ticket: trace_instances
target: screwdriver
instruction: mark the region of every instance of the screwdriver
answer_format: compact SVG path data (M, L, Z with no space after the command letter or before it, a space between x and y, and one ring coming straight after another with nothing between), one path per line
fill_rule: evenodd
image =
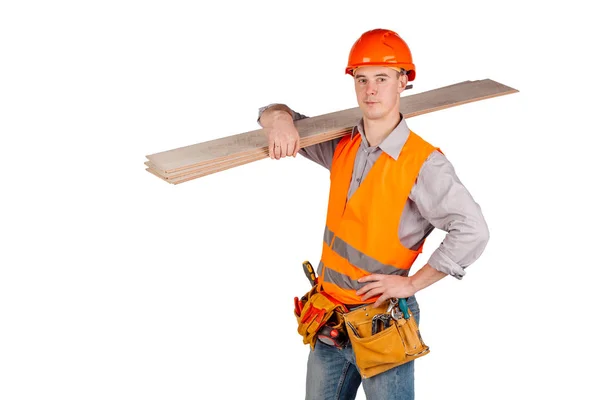
M316 275L313 268L311 263L308 261L304 261L302 265L305 273L311 284L311 286L315 286L317 280Z

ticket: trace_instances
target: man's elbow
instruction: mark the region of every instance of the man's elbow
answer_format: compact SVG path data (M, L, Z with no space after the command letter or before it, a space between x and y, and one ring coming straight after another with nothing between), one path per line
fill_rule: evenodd
M475 251L477 259L481 255L487 246L490 238L490 231L488 226L485 220L481 218L479 223L476 225L475 232Z

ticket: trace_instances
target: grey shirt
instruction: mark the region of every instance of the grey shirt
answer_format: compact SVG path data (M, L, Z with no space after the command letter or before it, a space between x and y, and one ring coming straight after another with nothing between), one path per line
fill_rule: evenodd
M416 181L405 204L398 230L399 239L404 246L413 250L418 248L432 231L437 228L447 232L443 241L430 257L427 263L433 268L459 279L465 275L465 268L478 259L484 250L489 239L489 230L480 207L459 179L450 161L438 151L434 151L423 164ZM401 121L393 131L377 146L369 147L361 119L354 128L351 135L360 134L362 137L361 146L356 155L348 198L354 193L380 155L384 152L396 160L409 135L409 129L405 120L401 115ZM330 170L334 152L341 138L337 138L300 149L298 153ZM307 117L292 110L294 121ZM270 105L259 108L259 117Z

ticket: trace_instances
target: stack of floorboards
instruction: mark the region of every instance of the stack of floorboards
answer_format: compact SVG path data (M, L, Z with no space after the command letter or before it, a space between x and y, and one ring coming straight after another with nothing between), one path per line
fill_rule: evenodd
M264 129L251 131L145 156L147 157L146 170L170 184L178 184L266 158L268 157L268 144ZM401 111L406 119L412 117L472 102L518 92L514 89L489 79L474 81L468 81L401 98ZM336 138L348 134L362 116L360 107L349 109L299 120L294 123L300 135L300 144L301 148Z

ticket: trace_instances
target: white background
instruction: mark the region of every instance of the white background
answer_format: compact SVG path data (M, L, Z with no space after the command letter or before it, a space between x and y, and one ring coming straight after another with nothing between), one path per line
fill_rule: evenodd
M343 74L349 48L362 32L378 27L394 29L411 45L418 77L408 95L467 80L491 78L521 92L409 119L409 127L443 150L485 214L491 233L490 245L461 282L449 277L417 294L421 307L421 330L432 353L416 362L417 399L598 399L598 307L597 194L597 124L596 17L576 1L374 1L221 2L169 1L3 1L0 7L0 145L2 168L0 283L0 399L303 399L307 350L296 330L292 299L309 289L300 264L305 258L318 265L328 192L328 171L305 159L264 160L175 186L167 184L144 170L145 155L255 129L258 107L281 101L310 117L356 106L351 77ZM416 272L443 239L444 232L434 231L414 268Z

